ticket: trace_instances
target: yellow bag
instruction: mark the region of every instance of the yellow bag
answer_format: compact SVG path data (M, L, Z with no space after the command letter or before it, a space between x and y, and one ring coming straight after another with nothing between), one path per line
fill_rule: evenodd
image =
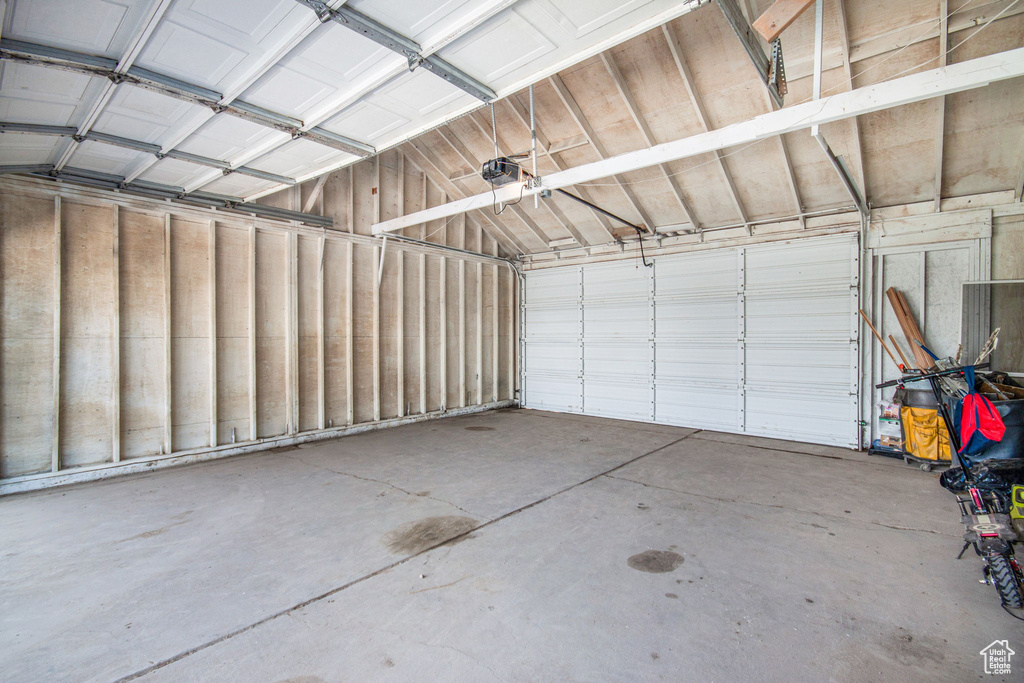
M916 458L938 462L951 462L951 452L948 431L937 409L901 406L900 413L904 437L904 451Z

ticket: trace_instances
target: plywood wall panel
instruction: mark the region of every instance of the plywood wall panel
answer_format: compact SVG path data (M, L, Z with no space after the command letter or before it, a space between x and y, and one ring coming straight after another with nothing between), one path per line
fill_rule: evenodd
M111 401L113 376L112 359L113 334L111 324L115 307L114 277L113 218L111 209L63 201L62 305L60 450L62 466L93 464L110 460L112 456L112 440L110 426L112 418Z
M210 367L209 338L209 226L205 223L171 219L171 284L172 413L172 440L175 450L185 450L208 445L210 408L208 382Z
M373 331L375 272L374 248L357 244L354 248L353 277L353 366L354 398L354 421L358 423L374 421L374 375L376 371L374 364L374 335Z
M349 278L347 263L348 245L340 241L328 240L325 246L324 265L325 364L325 374L326 416L328 425L345 425L347 420L347 374L348 360L346 351L347 345L347 285Z
M52 198L32 198L0 195L0 267L2 271L2 355L0 432L0 478L49 471L51 462L52 360L54 288L53 283L53 226L54 202Z
M218 442L232 444L232 435L236 441L246 440L249 433L249 347L249 301L247 281L249 269L249 235L246 229L217 225L216 243L217 375Z
M120 359L121 458L125 459L161 453L165 398L164 392L163 279L164 222L161 217L121 210L119 217L119 255Z
M257 425L259 438L285 434L287 421L286 388L286 347L285 343L286 325L285 305L287 293L287 240L285 235L259 230L256 236L256 341L257 397Z
M298 273L298 348L299 431L318 429L319 421L319 385L318 306L319 297L317 284L320 267L320 239L312 237L299 237L297 243Z

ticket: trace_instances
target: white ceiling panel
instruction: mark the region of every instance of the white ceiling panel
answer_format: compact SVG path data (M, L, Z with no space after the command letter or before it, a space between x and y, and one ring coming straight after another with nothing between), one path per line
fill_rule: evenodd
M404 63L398 55L351 31L331 22L320 27L283 58L262 78L241 96L245 101L302 119L330 98L336 100L340 94L347 95L366 75L384 65L390 72L396 64Z
M71 167L85 169L122 176L137 162L141 156L149 156L130 149L90 141L86 141L78 145L68 164Z
M394 136L395 132L404 125L410 123L410 119L388 110L368 101L363 101L348 109L332 119L324 123L322 127L330 131L373 144L378 141Z
M98 94L105 84L103 79L31 65L4 61L0 67L0 121L66 126L77 126L86 115L91 102Z
M163 144L174 137L176 132L184 126L194 126L211 116L210 110L158 93L121 84L117 89L94 126L92 130L155 144Z
M672 0L520 0L515 5L493 17L476 29L441 49L439 55L468 74L486 83L501 96L514 91L622 42L688 11L690 3ZM534 55L526 61L520 57L524 52Z
M52 162L58 148L63 149L62 145L66 144L67 140L53 136L44 136L7 133L0 135L0 165L48 164Z
M140 180L168 185L174 187L184 187L188 182L199 174L210 170L209 167L199 165L172 158L164 158L152 166L139 176Z
M262 69L268 59L276 58L276 52L305 30L316 17L309 10L293 1L273 0L177 0L155 31L137 61L137 65L221 92L231 90Z
M423 2L423 0L389 0L385 2L378 0L352 0L345 5L355 9L423 46L427 46L443 37L450 27L464 20L475 13L478 5L487 4L471 0L436 0L432 2Z
M221 114L211 119L184 143L178 146L179 150L220 160L232 162L245 156L247 152L270 141L286 142L290 139L287 134L232 116Z
M225 195L233 197L243 198L275 188L275 183L240 174L234 173L227 176L223 176L204 186L201 191L205 192Z
M306 140L300 139L288 143L269 154L251 162L247 165L257 169L293 178L303 174L310 168L319 168L357 160L356 156Z
M13 4L13 8L9 10L3 37L119 59L156 0L22 0Z

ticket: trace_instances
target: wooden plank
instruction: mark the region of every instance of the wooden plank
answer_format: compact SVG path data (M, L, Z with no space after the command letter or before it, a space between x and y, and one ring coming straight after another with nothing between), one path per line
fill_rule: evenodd
M458 283L459 303L458 332L459 336L459 351L458 384L459 397L458 404L461 408L467 405L466 373L467 356L466 349L466 287L465 260L459 260L458 265L459 285Z
M516 353L518 332L517 319L518 312L516 304L516 295L517 277L513 269L509 266L508 304L509 308L508 357L508 381L509 399L515 400L516 374Z
M913 355L918 367L925 369L932 367L935 363L915 342L924 343L924 338L902 292L892 287L886 290L886 295L891 305Z
M286 305L286 327L285 350L286 356L285 391L287 411L286 428L287 433L292 434L299 432L299 399L298 338L298 263L297 232L291 231L287 234L286 257L287 288Z
M250 440L254 441L258 439L257 388L256 333L256 227L254 222L249 229L248 297L249 309L248 332L249 366L248 378L249 382L249 402Z
M427 411L427 395L426 391L427 383L427 336L426 317L427 313L426 298L426 254L422 252L419 256L419 376L419 387L420 413L424 415Z
M61 198L58 194L54 199L54 238L53 261L54 294L53 311L53 347L52 396L51 469L54 473L60 470L60 402L61 340L61 301L62 279L62 211Z
M324 263L326 251L326 234L322 233L319 240L319 249L318 268L316 284L317 295L317 361L318 393L317 397L318 409L318 428L322 430L326 428L326 360L325 337L325 320Z
M208 291L209 301L208 319L209 323L209 360L208 364L209 380L209 416L210 446L215 448L218 444L217 368L218 361L217 354L217 297L216 276L217 272L216 263L216 220L209 220L209 244L208 267L209 287Z
M375 272L373 284L372 336L373 408L373 418L375 422L381 420L381 392L380 381L381 377L380 320L380 283ZM373 264L380 268L381 252L381 246L373 246Z
M476 399L475 403L478 405L483 403L483 322L483 288L482 284L483 276L483 264L477 261L476 268L476 347Z
M440 392L441 396L440 409L444 412L447 408L447 283L447 260L443 255L440 259L439 304L440 336L439 334L440 358Z
M787 28L805 11L814 4L815 0L777 0L753 22L752 27L769 43L776 39Z
M398 417L403 417L406 413L405 388L404 309L405 284L404 275L404 265L405 259L403 250L397 250L396 255L398 260L396 272L397 284L396 320L397 334L396 360L397 370L397 389Z
M171 259L171 213L165 213L164 218L163 282L164 288L163 306L164 338L164 424L163 453L168 454L173 453L172 433L173 423L172 409L173 405L172 386L172 348L171 303L172 282Z
M491 402L497 402L499 394L499 360L500 338L499 331L500 327L499 306L499 268L497 263L492 265L492 370L492 393Z
M347 425L353 425L355 416L354 407L354 364L353 360L354 348L354 333L353 328L354 314L354 299L353 295L354 283L354 246L353 242L347 242L346 265L347 278L345 311L346 347L346 399Z
M121 432L120 361L121 336L120 325L120 207L116 204L112 204L112 296L111 345L112 354L111 361L111 408L112 422L111 426L112 462L121 462L120 437Z

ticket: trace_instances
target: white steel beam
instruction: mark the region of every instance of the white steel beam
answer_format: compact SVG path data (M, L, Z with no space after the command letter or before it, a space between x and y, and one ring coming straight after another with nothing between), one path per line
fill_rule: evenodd
M506 187L495 191L497 201L513 201L522 195L531 196L544 190L565 187L752 142L819 125L985 86L993 82L1024 76L1024 48L1018 48L952 65L914 74L774 111L712 131L611 157L546 176L543 187L528 188ZM372 225L372 234L381 234L424 222L459 214L489 205L495 198L489 192Z

